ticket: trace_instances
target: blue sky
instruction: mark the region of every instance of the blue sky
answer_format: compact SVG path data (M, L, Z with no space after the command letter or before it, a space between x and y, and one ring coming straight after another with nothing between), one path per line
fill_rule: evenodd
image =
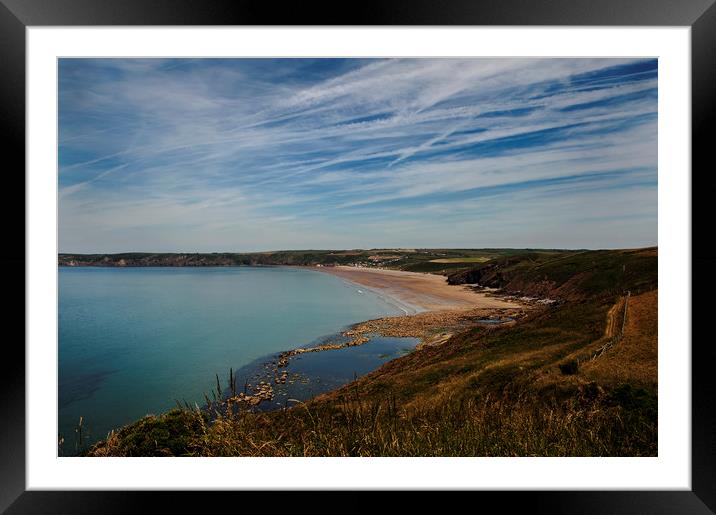
M656 59L479 59L60 59L59 68L59 252L175 251L190 252L397 247L461 247L622 248L657 244L657 63Z

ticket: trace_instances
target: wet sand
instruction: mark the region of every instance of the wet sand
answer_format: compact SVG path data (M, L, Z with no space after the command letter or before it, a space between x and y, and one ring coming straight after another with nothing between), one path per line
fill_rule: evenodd
M396 299L410 306L419 308L415 311L458 310L480 308L521 308L520 304L496 297L487 296L485 293L477 292L465 286L449 285L446 277L439 275L380 269L351 267L347 266L337 266L333 267L316 267L312 269L335 275Z

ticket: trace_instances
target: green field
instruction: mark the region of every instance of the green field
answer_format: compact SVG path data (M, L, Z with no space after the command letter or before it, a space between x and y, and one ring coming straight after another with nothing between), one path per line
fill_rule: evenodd
M574 251L515 249L352 249L348 250L292 250L245 253L133 253L111 254L59 254L57 263L61 266L101 266L105 267L122 266L134 267L151 266L168 266L172 267L293 265L308 266L352 265L444 274L448 271L470 267L476 263L483 263L496 258L520 255L530 251L533 255L570 253Z
M447 258L433 259L429 262L436 263L482 263L490 260L490 257L480 256L476 257L467 257Z

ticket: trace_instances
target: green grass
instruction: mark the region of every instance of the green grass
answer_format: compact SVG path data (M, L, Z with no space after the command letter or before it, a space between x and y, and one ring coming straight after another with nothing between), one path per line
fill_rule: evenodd
M467 257L447 258L433 259L428 262L435 263L481 263L489 261L492 258L484 256L478 256L476 257Z
M109 254L58 254L59 265L67 265L72 262L86 266L223 266L262 265L289 265L312 266L317 264L328 265L351 265L359 262L371 264L370 256L400 256L396 261L388 261L379 265L399 269L437 273L463 266L469 266L477 260L491 259L503 256L522 254L527 250L507 249L390 249L308 250L289 250L246 253L131 253ZM447 260L446 266L431 267L431 261L437 259Z
M416 351L393 361L324 398L281 411L266 413L239 412L208 422L204 416L188 410L176 410L160 417L149 417L127 427L96 447L92 455L300 456L656 456L657 429L656 392L634 388L627 383L616 388L575 382L581 375L562 375L558 367L572 351L588 348L601 337L608 303L596 302L569 304L539 313L514 328L479 328L461 333L442 346Z
M436 263L428 261L424 261L415 263L403 265L398 268L401 270L411 272L430 273L434 274L447 275L456 271L468 269L472 266L468 263Z
M577 397L565 402L538 403L530 396L514 398L487 395L483 397L464 398L436 408L412 410L402 409L391 396L366 402L345 397L333 404L305 405L287 410L265 414L243 413L207 424L199 412L174 410L169 419L144 420L125 429L122 438L112 439L97 449L94 455L161 456L171 451L176 456L610 456L656 455L656 414L633 406L625 407L609 397L597 398ZM185 438L168 438L178 423L183 427L197 428L186 433ZM145 436L148 423L152 433L163 437L156 445Z
M629 367L617 382L609 372L585 363L604 342L607 314L625 288L634 295L657 288L657 258L655 248L631 251L537 252L500 257L485 264L508 287L530 288L547 284L551 292L563 292L566 300L562 304L536 309L511 327L476 327L461 331L439 346L427 347L385 363L382 367L335 391L287 410L264 413L218 411L216 418L188 409L145 418L118 431L105 441L98 443L88 454L102 456L174 455L207 456L655 456L657 452L657 402L656 377L648 381L629 375ZM657 318L651 308L631 311L632 322L651 340L656 337ZM638 353L625 358L637 359Z
M550 296L571 299L618 295L628 290L637 293L651 290L657 287L658 262L655 249L630 250L578 251L566 253L527 253L520 255L497 258L469 270L459 271L447 277L452 284L477 283L484 286L502 288L509 292L516 291L542 296Z
M158 416L150 415L121 429L107 439L113 446L113 455L130 456L178 456L191 455L193 445L197 435L201 435L206 429L209 418L205 412L181 409L175 409Z

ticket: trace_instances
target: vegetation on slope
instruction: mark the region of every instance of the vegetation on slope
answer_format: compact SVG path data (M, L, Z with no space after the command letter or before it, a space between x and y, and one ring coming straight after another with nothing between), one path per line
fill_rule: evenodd
M499 271L489 277L501 276L505 287L563 296L566 302L536 309L512 327L477 327L458 333L441 346L429 346L392 361L342 388L286 410L264 413L222 411L209 418L205 413L186 409L146 418L115 433L92 449L90 455L319 456L651 456L657 455L657 380L656 375L657 301L657 249L629 251L603 251L557 256L527 254L498 260ZM626 289L631 292L628 303L621 293Z
M524 250L504 249L358 249L354 250L296 250L248 253L131 253L109 254L58 254L58 266L143 267L147 266L178 267L225 266L264 266L279 265L310 266L321 265L325 266L346 265L370 267L392 268L417 272L448 273L474 266L476 260L483 261L525 252Z
M448 275L449 284L477 284L488 287L499 288L507 292L517 292L530 295L552 297L573 300L608 295L619 295L626 291L637 293L657 288L657 248L627 250L581 251L555 253L533 253L494 259L471 269Z

